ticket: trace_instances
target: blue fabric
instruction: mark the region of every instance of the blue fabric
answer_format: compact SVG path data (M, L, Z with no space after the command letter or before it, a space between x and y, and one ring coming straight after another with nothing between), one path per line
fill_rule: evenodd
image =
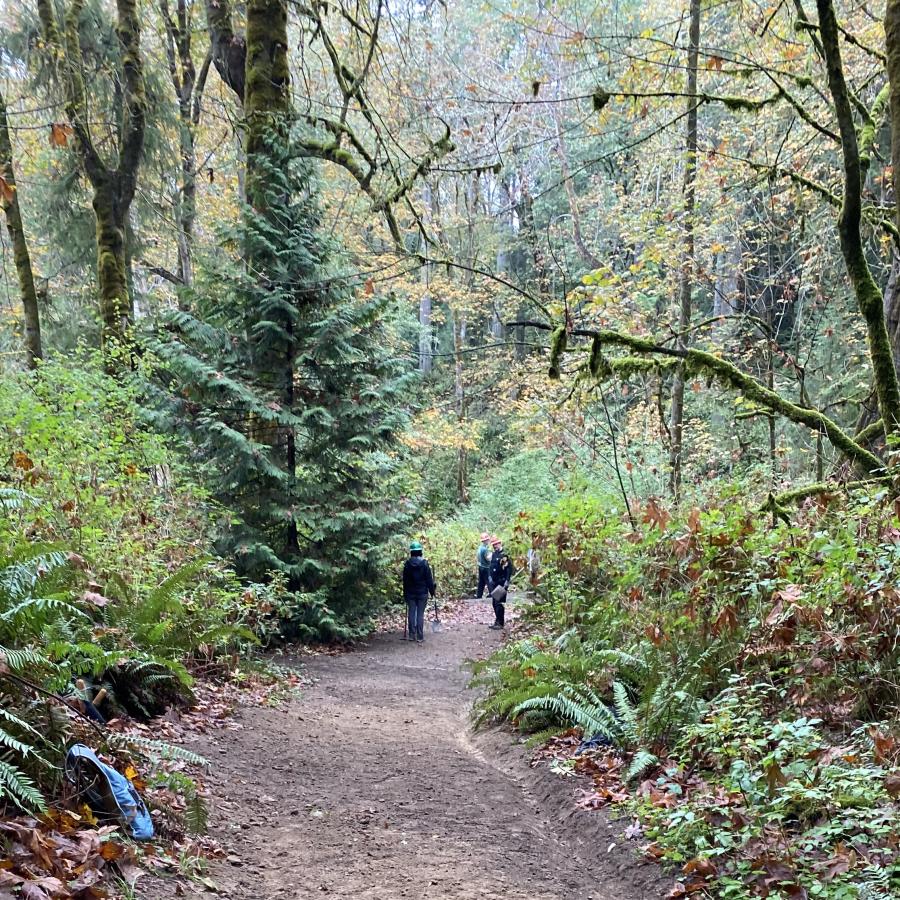
M81 744L74 744L68 752L66 759L66 769L77 769L78 760L85 760L105 779L118 809L119 817L123 822L131 837L136 840L150 840L154 834L154 828L151 816L136 790L126 778L114 769L101 762L91 749Z
M414 636L417 640L424 640L424 616L426 607L428 600L427 596L422 598L408 600L408 633L411 640Z

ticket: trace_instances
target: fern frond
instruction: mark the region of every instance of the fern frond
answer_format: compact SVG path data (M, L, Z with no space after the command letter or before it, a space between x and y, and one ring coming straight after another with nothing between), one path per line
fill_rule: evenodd
M0 799L6 797L26 812L45 812L47 807L43 795L31 779L17 767L4 761L0 761Z
M41 733L28 722L6 709L0 706L0 718L20 729L27 734L32 734L39 739L42 737Z
M12 622L26 614L44 614L54 612L64 612L76 617L88 619L90 618L87 614L67 601L57 598L50 597L44 598L36 598L32 597L22 601L0 615L0 621Z
M646 771L659 763L658 757L654 754L644 749L640 749L635 754L625 774L625 779L626 783L631 781L643 775Z
M161 741L133 735L125 736L111 736L111 739L124 746L132 745L153 753L163 759L182 761L192 765L203 766L208 765L208 761L200 755L181 747Z
M589 697L580 696L576 689L564 688L557 694L529 699L518 705L514 711L514 715L519 715L530 710L538 710L552 713L562 720L580 727L586 736L591 737L601 735L615 742L621 739L621 729L614 715L605 704L592 702Z
M4 646L0 646L0 653L5 659L6 663L10 670L15 671L20 671L32 667L44 667L52 665L46 657L36 650L32 648L9 648Z
M34 747L18 739L2 728L0 728L0 747L5 747L24 757L35 754Z
M639 743L640 724L638 715L638 711L632 702L625 686L621 681L615 681L612 687L616 712L620 719L623 731L631 743L635 744Z
M36 498L21 490L10 488L0 488L0 508L9 511L16 511L28 508L35 508L40 505L40 501Z
M192 795L188 797L183 815L184 822L185 826L190 833L197 835L202 835L206 834L208 830L209 812L208 806L204 798L195 790Z

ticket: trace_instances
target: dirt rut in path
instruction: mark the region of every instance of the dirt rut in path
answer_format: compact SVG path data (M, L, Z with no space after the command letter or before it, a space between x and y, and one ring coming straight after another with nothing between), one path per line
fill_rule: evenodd
M500 638L481 623L454 623L422 645L403 643L396 634L378 636L361 652L304 660L305 673L317 681L285 709L247 708L239 712L240 730L198 739L193 746L214 761L212 833L231 853L231 862L214 862L209 873L221 897L275 900L332 896L362 900L512 899L648 900L665 896L656 869L635 862L631 851L621 852L620 826L609 826L601 815L574 812L571 785L553 776L536 776L507 736L474 737L467 721L472 698L467 689L463 659L485 654ZM139 883L140 897L152 900L205 895L203 886L147 878Z

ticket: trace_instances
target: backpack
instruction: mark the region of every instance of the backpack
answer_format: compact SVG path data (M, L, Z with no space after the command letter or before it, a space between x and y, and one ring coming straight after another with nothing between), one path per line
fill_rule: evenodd
M134 840L150 840L154 834L153 822L145 804L129 780L114 769L100 761L91 749L81 744L75 744L69 750L65 758L64 770L67 780L74 786L78 796L85 800L97 816L119 821Z

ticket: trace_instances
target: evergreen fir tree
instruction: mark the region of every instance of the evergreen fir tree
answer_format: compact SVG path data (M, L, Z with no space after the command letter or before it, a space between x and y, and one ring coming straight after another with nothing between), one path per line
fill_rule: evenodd
M387 299L357 296L332 269L332 249L322 236L312 164L297 153L283 127L267 131L264 151L256 159L257 188L265 193L222 244L246 259L219 261L198 278L190 312L173 312L168 319L168 338L154 347L169 377L175 422L210 469L214 494L235 516L223 540L244 576L257 580L282 572L290 589L324 601L345 620L355 619L375 588L383 544L403 527L404 513L388 493L396 464L395 439L406 423L406 399L415 374L386 355L392 324Z

